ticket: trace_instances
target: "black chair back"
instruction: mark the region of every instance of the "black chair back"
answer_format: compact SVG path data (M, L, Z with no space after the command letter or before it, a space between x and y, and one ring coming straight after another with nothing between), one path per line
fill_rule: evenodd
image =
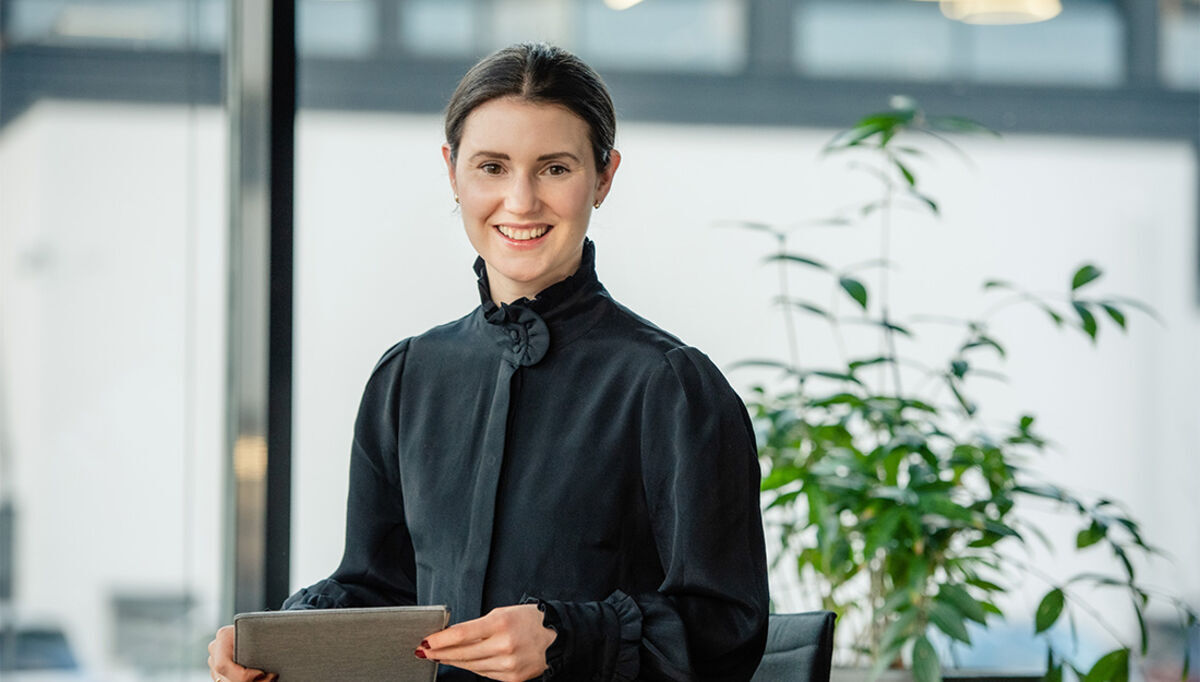
M824 611L788 614L770 614L769 619L767 644L762 662L751 682L829 682L830 677L834 630L836 615L832 612Z

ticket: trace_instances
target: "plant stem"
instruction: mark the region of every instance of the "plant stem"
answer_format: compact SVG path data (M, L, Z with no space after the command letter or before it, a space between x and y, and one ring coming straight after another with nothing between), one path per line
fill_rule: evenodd
M1059 588L1067 599L1075 606L1089 614L1096 622L1102 628L1119 644L1123 644L1123 639L1093 607L1074 596L1064 586ZM1030 564L1014 559L1009 560L1023 568L1049 585L1057 588L1057 582L1050 576Z
M884 327L884 338L886 346L886 355L892 361L884 364L890 365L893 374L894 392L898 399L903 393L895 341L895 332L890 325L890 268L884 266L881 270L881 314ZM881 246L880 261L888 264L890 252L891 218L894 190L891 180L884 176L884 194L881 212ZM886 367L881 367L881 385L885 387ZM885 151L885 157L891 154Z
M791 365L794 370L799 371L799 354L797 337L789 290L786 260L779 258L778 263L778 268L785 321L785 326L788 342ZM779 256L786 254L786 238L785 234L778 234Z

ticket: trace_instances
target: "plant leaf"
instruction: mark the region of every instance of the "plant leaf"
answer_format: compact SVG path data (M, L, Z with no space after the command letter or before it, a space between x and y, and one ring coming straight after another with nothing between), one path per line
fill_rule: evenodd
M848 363L848 367L853 371L857 371L860 368L873 365L891 363L895 362L893 358L885 356L881 356L873 358L861 360L855 360Z
M975 340L965 344L959 350L964 351L979 347L991 347L995 349L1001 358L1005 358L1006 354L1005 350L997 341L990 337L981 335Z
M932 213L936 215L940 215L940 209L938 203L930 197L919 192L911 188L910 192L912 196L919 200L931 209Z
M1057 327L1061 327L1064 321L1064 317L1050 306L1042 304L1040 307L1049 315Z
M1086 581L1091 582L1097 585L1110 586L1126 586L1127 582L1113 577L1091 572L1074 575L1068 582L1071 583Z
M937 116L928 118L929 126L934 130L949 132L980 133L984 133L999 137L999 133L972 119L960 116Z
M964 618L957 610L950 607L941 602L935 602L929 611L929 620L947 635L966 644L970 644L970 637L965 624Z
M819 306L811 302L799 299L785 299L778 296L775 300L776 303L789 306L812 313L818 316L828 319L832 317L831 314Z
M904 164L898 160L894 160L895 165L902 175L907 183L911 187L915 187L916 183L915 177L909 168Z
M782 261L805 265L828 271L829 267L823 263L814 259L793 254L781 253L771 255L765 258L763 262L775 262Z
M1129 675L1129 657L1130 649L1122 648L1110 652L1101 657L1086 674L1081 682L1127 682Z
M1081 301L1073 301L1072 306L1080 317L1083 330L1095 342L1098 327L1097 322L1095 317L1087 307L1087 304Z
M1143 610L1143 604L1139 604L1135 598L1133 604L1139 629L1140 641L1140 648L1141 656L1145 657L1148 651L1149 641L1149 637L1148 630Z
M1059 618L1063 610L1065 599L1063 591L1056 587L1046 594L1038 605L1035 614L1035 634L1040 633L1050 628Z
M950 604L967 618L981 624L986 624L986 612L977 600L964 588L960 585L954 584L943 584L939 590L939 598Z
M911 338L914 334L908 329L900 325L894 323L876 319L867 319L863 317L855 317L847 316L840 319L841 322L852 324L868 324L887 329Z
M915 642L912 655L913 675L916 682L941 682L942 678L941 667L932 645L926 636L922 635Z
M735 362L728 367L732 370L747 367L759 367L779 369L792 374L796 373L796 369L790 365L781 361L766 359L748 359Z
M968 416L973 416L977 410L977 406L963 395L959 389L951 375L945 375L947 384L955 398Z
M993 603L984 601L979 603L985 612L995 615L1003 619L1004 615L1003 611Z
M895 121L882 121L882 114L875 117L867 117L859 121L854 128L840 132L827 144L823 151L826 153L859 145L868 138L893 126Z
M969 364L963 360L955 360L951 362L951 371L957 378L962 379L969 370Z
M1072 279L1071 290L1075 291L1099 278L1102 274L1102 270L1090 264L1086 264L1076 271Z
M1111 302L1123 304L1139 310L1161 324L1165 324L1163 320L1155 309L1141 301L1131 298L1118 296L1111 299Z
M849 382L862 385L862 381L855 376L839 372L828 370L813 370L806 373L810 376L817 376L833 380Z
M1106 534L1106 528L1094 520L1091 525L1077 534L1076 544L1079 549L1085 548L1095 544L1104 538Z
M844 276L839 279L839 283L844 291L849 295L866 311L868 302L868 295L866 287L858 280L847 276Z
M1122 311L1111 304L1106 302L1101 302L1101 306L1113 321L1117 323L1122 330L1126 330L1126 318Z
M1006 589L997 584L977 577L967 578L967 583L982 590L989 592L1005 592Z

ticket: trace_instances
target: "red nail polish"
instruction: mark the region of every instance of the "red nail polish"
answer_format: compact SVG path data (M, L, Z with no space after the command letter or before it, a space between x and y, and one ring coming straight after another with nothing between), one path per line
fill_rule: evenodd
M419 658L424 659L426 658L424 651L420 649L416 649L414 653L415 653L415 656Z
M422 640L420 647L427 649L431 648L427 640Z

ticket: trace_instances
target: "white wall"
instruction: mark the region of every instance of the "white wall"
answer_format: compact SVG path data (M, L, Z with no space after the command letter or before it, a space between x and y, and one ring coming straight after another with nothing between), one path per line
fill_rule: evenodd
M12 478L17 507L16 613L24 620L63 625L86 669L113 670L110 598L117 592L171 595L187 590L199 598L200 617L215 624L220 520L218 506L224 365L224 125L221 111L46 101L0 132L0 348L0 377L8 383Z
M6 374L12 390L16 485L21 506L19 598L27 609L69 620L90 664L104 665L107 590L121 586L193 587L214 614L218 578L224 250L223 123L218 112L172 108L47 102L0 132L0 287ZM893 235L895 310L974 314L984 306L977 284L993 276L1017 281L1032 289L1062 291L1074 267L1087 259L1107 270L1098 287L1152 302L1167 322L1162 327L1135 313L1127 337L1105 326L1095 351L1076 334L1057 332L1039 315L1017 310L995 319L996 334L1010 345L1009 385L981 388L993 420L1030 410L1062 452L1045 459L1044 470L1079 492L1117 496L1145 521L1149 538L1175 555L1175 563L1151 566L1147 579L1200 601L1200 537L1190 520L1200 517L1200 467L1194 455L1200 442L1200 317L1196 304L1196 161L1188 144L1017 136L1000 141L964 140L973 166L945 154L918 170L927 191L943 201L944 219L902 218ZM463 314L477 303L470 247L461 232L439 151L441 126L437 117L304 111L298 121L294 585L309 584L332 570L340 557L349 441L360 391L376 359L394 341ZM705 351L719 364L785 353L780 317L771 305L776 275L758 262L772 246L762 235L713 226L720 219L751 219L784 226L818 218L862 196L863 180L816 156L829 131L767 128L694 127L627 123L618 137L624 160L613 193L592 220L600 276L616 298ZM795 233L794 248L840 265L877 257L873 231L810 227ZM831 352L822 327L810 326L802 336L802 359L813 364ZM825 283L797 276L795 295L827 297ZM1053 573L1080 567L1082 561L1063 552L1048 560ZM188 418L196 429L189 461L182 438ZM733 372L730 380L743 387L752 376Z
M1001 140L961 140L972 162L942 152L915 168L925 190L941 202L944 218L934 221L915 214L898 218L892 241L894 312L977 315L996 300L980 294L983 280L1002 277L1035 291L1065 293L1075 267L1091 261L1107 273L1091 293L1128 295L1153 304L1166 326L1134 312L1128 336L1104 321L1095 350L1080 334L1056 330L1042 313L1017 307L992 319L994 334L1009 346L1008 385L977 384L987 420L997 424L1031 412L1058 450L1037 464L1048 476L1087 498L1103 495L1125 500L1144 523L1149 539L1175 558L1145 567L1146 581L1200 600L1200 578L1187 569L1200 561L1200 535L1190 520L1200 517L1200 466L1194 456L1200 444L1200 310L1196 307L1196 163L1189 144L1015 135ZM469 266L473 258L453 206L439 152L441 122L435 117L305 112L299 122L298 198L297 499L293 576L297 587L330 572L340 557L348 446L359 392L378 355L396 340L461 315L478 302ZM761 234L715 226L721 219L747 219L785 226L822 218L875 190L841 161L817 158L830 131L626 124L618 137L623 159L612 194L593 219L599 274L615 297L708 353L722 367L748 357L782 357L786 352L781 317L769 303L776 286L775 271L758 264L773 244ZM877 229L825 228L797 229L792 248L843 266L879 256ZM1033 557L1054 577L1097 566L1099 551L1076 556L1066 551ZM824 327L810 324L801 338L802 360L812 366L835 357ZM921 347L907 351L934 360L961 338L924 326ZM792 294L824 301L830 291L825 281L798 273ZM1134 623L1112 593L1100 602L1126 632ZM1073 546L1075 527L1056 523L1050 515L1047 526L1062 548ZM780 606L800 608L805 600L777 582ZM1019 602L1039 598L1047 586L1031 580ZM736 371L730 380L744 388L755 376Z

